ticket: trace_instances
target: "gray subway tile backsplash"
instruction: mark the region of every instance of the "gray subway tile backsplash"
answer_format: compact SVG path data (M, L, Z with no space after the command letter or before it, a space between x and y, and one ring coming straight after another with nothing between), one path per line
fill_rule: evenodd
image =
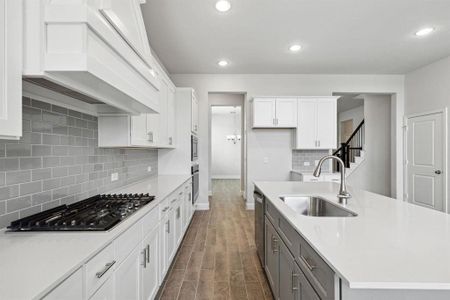
M157 174L158 157L157 150L133 149L104 149L98 148L98 126L96 117L55 105L23 97L23 137L18 141L0 140L0 228L7 226L12 221L63 204L69 204L100 193L105 193L116 188ZM115 172L119 173L119 180L115 182L110 182L110 175ZM147 172L147 166L152 166L152 172Z
M316 167L315 162L319 160L324 156L329 154L329 150L293 150L292 157L292 169L299 171L312 173ZM329 172L329 161L324 163L322 168L323 172Z

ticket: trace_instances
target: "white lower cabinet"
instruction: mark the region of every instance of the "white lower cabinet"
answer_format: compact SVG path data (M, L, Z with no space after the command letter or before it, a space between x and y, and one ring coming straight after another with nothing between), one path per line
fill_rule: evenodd
M65 280L53 290L48 294L41 299L48 300L62 300L60 299L69 300L78 300L83 298L83 271L81 267L79 270L78 270Z
M158 228L155 228L152 232L145 237L142 243L145 253L145 259L142 270L141 279L141 285L142 295L141 299L145 300L149 300L154 298L158 290L159 286L159 235Z
M174 258L193 213L191 198L191 181L189 180L183 185L163 200L155 207L138 221L122 233L112 242L86 262L81 268L66 279L42 299L51 300L55 299L74 300L84 299L107 300L149 300L154 299Z
M94 294L89 300L109 300L114 298L114 278L110 277ZM58 298L61 299L63 298ZM79 299L81 298L76 298Z
M140 299L140 279L141 265L143 265L144 259L144 251L142 251L140 247L136 247L128 257L116 268L115 273L115 285L114 283L115 297L117 299Z

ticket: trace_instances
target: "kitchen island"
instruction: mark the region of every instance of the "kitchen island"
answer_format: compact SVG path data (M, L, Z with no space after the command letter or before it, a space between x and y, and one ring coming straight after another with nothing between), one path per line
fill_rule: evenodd
M315 183L289 182L255 182L255 188L264 195L266 206L276 210L280 222L285 222L294 229L299 236L334 273L335 278L333 295L328 294L327 299L450 299L450 216L444 213L421 207L380 195L357 189L349 188L352 197L345 208L358 215L350 217L316 217L303 215L295 211L279 198L283 196L300 195L320 196L338 205L337 195L340 184L323 182ZM283 224L269 224L276 228ZM285 241L284 234L280 233L281 240ZM266 232L268 219L266 210ZM291 241L286 241L288 248ZM284 273L280 267L279 274ZM266 253L267 249L267 234L266 236ZM312 269L317 266L308 266Z

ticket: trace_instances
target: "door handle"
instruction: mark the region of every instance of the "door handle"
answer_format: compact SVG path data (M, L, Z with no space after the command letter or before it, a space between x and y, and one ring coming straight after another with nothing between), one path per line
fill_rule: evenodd
M440 175L442 173L441 170L437 170L436 169L435 174Z

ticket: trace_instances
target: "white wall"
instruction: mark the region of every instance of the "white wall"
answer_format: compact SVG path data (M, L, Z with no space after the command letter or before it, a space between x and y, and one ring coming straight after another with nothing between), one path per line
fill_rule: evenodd
M396 94L396 131L400 133L402 129L402 123L404 102L404 76L398 75L315 75L301 74L293 75L271 74L176 74L171 76L176 86L189 86L194 88L198 95L200 106L200 155L199 160L205 170L208 165L208 142L209 136L208 129L209 121L208 114L209 110L208 99L208 92L230 92L247 93L245 108L249 107L249 100L257 96L283 96L302 95L306 96L329 95L336 93L389 93ZM247 208L253 207L253 180L288 180L292 162L292 130L252 130L249 126L250 112L246 108L246 119L248 131L247 150ZM208 203L208 174L200 173L200 196L198 201ZM401 164L403 156L402 145L400 144L396 147L394 155L396 164ZM402 187L403 183L402 172L396 178L396 187ZM268 158L268 162L264 164L264 158Z
M211 160L211 177L214 179L239 179L241 175L241 140L238 140L234 143L233 141L227 140L227 135L232 135L234 134L241 135L241 116L240 107L236 108L236 113L232 114L229 112L219 112L215 111L216 106L212 108L211 123Z
M364 118L364 105L362 105L355 108L345 111L338 113L338 141L341 142L346 142L344 141L340 141L341 135L341 122L353 119L353 130L355 130L357 126L361 123Z
M450 57L448 57L407 74L405 78L405 92L406 96L405 103L405 115L420 113L447 108L450 106ZM450 177L449 175L447 185L449 189L447 194L450 194ZM448 139L450 139L450 126L448 126L447 133L449 134ZM450 169L449 163L446 170ZM450 152L446 154L449 156Z
M364 107L363 111L365 122L365 160L353 173L348 176L348 182L351 186L387 196L391 196L391 103L391 97L388 95L363 95L364 99Z

